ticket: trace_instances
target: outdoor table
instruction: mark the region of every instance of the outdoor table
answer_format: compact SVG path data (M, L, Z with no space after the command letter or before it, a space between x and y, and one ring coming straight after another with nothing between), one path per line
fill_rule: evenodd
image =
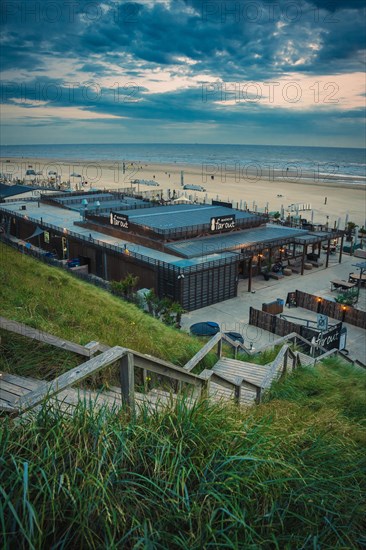
M330 281L331 285L331 291L340 288L343 290L347 290L355 287L356 285L356 283L349 282L342 280L335 279L335 280Z
M350 273L349 276L349 281L352 282L358 283L361 279L361 284L362 284L366 283L366 274L363 274L362 276L359 274L354 273Z

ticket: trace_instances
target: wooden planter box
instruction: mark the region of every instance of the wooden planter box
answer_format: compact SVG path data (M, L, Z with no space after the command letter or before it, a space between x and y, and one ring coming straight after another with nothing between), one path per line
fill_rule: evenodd
M273 315L276 315L283 312L283 305L276 301L275 302L267 303L263 303L262 306L262 311L269 313Z

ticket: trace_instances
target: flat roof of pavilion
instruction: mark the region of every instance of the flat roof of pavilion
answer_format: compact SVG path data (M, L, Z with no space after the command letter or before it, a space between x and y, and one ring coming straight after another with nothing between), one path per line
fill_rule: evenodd
M170 251L184 257L189 258L221 252L245 249L250 253L264 249L267 246L279 246L297 241L300 237L311 237L310 231L271 224L256 228L248 229L238 232L215 235L207 237L191 239L167 244L165 248ZM321 236L325 240L329 238L329 234L325 232Z
M240 253L250 256L268 247L281 246L292 243L305 244L323 241L337 237L339 232L335 231L328 231L314 233L307 230L290 228L273 224L269 224L230 233L216 234L212 236L182 240L165 244L164 251L159 251L140 244L135 244L128 241L128 233L121 232L120 238L74 224L75 221L80 221L80 214L74 211L43 203L38 206L38 201L19 201L0 204L0 210L11 212L22 218L26 219L42 226L68 232L84 240L88 240L89 236L101 245L108 247L113 246L119 251L124 252L126 246L131 253L150 263L155 261L159 261L184 268L209 262L234 261ZM26 211L21 210L22 203L26 206ZM156 210L170 208L166 207L156 207ZM191 205L178 205L182 206L193 206Z
M94 242L106 247L112 247L117 251L123 254L127 248L130 254L148 263L163 262L181 268L198 266L208 262L235 261L237 255L232 252L224 252L212 253L208 258L207 256L187 258L183 258L169 251L159 251L140 244L133 243L125 239L124 236L128 237L128 233L121 232L120 238L93 230L86 227L82 227L74 224L75 221L80 221L80 215L73 210L65 209L52 205L41 203L39 207L37 201L18 201L16 202L0 203L0 211L10 212L20 217L33 223L47 228L52 231L54 229L65 233L65 229L69 235L78 237L83 240L90 242L90 235ZM27 209L25 211L21 210L21 205L25 205Z
M149 228L153 230L159 230L166 231L203 225L209 225L212 217L222 217L235 215L236 220L248 220L248 222L258 223L263 223L263 218L254 214L226 207L207 204L176 204L172 205L157 206L147 209L123 210L119 209L114 211L128 216L131 223Z

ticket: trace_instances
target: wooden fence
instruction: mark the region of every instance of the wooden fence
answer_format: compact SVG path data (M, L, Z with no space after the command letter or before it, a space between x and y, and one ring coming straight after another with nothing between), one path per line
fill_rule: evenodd
M325 298L306 293L296 289L296 300L297 306L312 311L326 315L334 319L342 321L361 328L366 329L366 312L356 309L351 306L345 306L336 302L330 301Z
M276 334L280 336L285 336L291 333L295 333L300 334L300 325L286 320L266 312L254 309L255 308L250 307L249 324L263 329L269 332Z
M325 348L322 350L321 346L317 345L317 349L312 350L311 341L313 337L317 338L320 332L318 331L300 324L294 323L263 311L257 310L251 307L250 309L249 324L257 327L280 336L286 336L291 333L295 333L302 337L302 341L298 343L306 353L313 353L317 354L322 353L322 351L327 351Z

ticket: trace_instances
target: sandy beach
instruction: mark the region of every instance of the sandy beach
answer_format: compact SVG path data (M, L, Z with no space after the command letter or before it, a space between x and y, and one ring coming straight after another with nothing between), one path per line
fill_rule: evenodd
M133 180L154 180L159 184L159 188L140 184L139 191L155 191L157 195L163 190L165 194L167 189L183 192L181 184L181 172L183 171L184 184L201 185L206 191L199 192L190 190L185 192L193 199L197 197L201 200L207 195L208 200L217 199L224 201L234 201L234 205L246 202L251 211L254 202L259 211L264 211L268 203L269 211L280 211L282 204L286 215L291 204L310 204L314 214L314 223L328 223L332 227L341 218L340 228L343 230L346 216L361 227L365 224L366 185L338 180L310 174L305 178L301 178L296 174L275 174L256 169L251 172L239 166L228 168L224 165L215 164L198 166L178 164L157 164L138 162L119 161L73 160L41 158L1 158L1 174L10 174L15 178L31 181L35 176L24 176L27 170L32 169L36 172L42 172L44 178L51 172L57 172L61 182L70 182L72 190L81 189L114 189L130 187ZM299 212L303 218L310 219L311 211L301 211L301 206ZM87 182L83 187L80 182ZM82 177L70 175L77 174Z

